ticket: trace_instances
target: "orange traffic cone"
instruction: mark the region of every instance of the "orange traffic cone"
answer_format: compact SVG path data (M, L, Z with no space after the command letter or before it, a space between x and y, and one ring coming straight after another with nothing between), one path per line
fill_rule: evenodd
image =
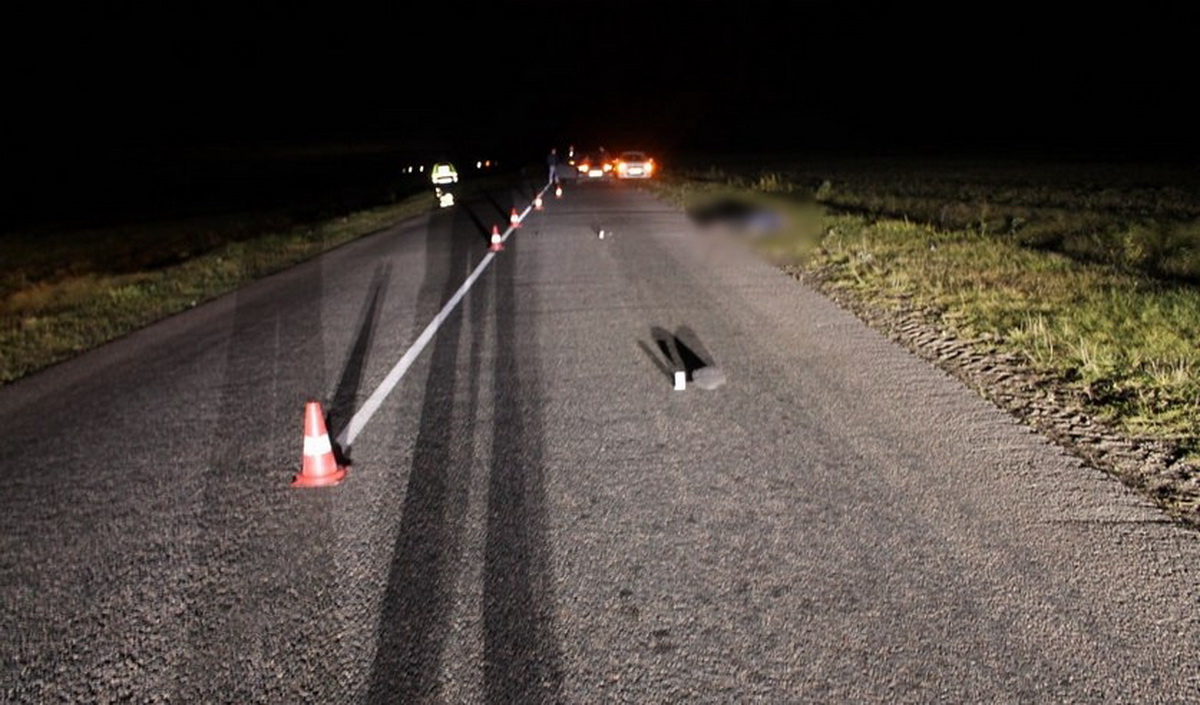
M510 222L513 228L519 228L521 224L520 218L514 206L511 211Z
M504 249L501 235L496 225L493 225L493 230L491 236L491 242L489 250L493 252L498 252Z
M543 201L540 193L535 196L534 203L535 210L539 211L543 210Z
M304 440L302 470L292 481L293 487L313 487L335 485L345 477L346 469L338 465L333 452L320 403L316 401L310 401L306 403L305 413Z
M555 198L561 198L563 193L562 189L561 184L556 184L555 191Z

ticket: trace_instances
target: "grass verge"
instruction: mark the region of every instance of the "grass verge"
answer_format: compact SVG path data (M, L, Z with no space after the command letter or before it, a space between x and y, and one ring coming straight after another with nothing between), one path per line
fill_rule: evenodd
M223 219L70 232L53 235L5 235L4 272L0 287L0 383L7 383L98 346L158 320L234 290L252 280L286 268L318 254L432 208L433 198L425 191L395 203L359 210L323 221L299 223L284 218L248 223Z

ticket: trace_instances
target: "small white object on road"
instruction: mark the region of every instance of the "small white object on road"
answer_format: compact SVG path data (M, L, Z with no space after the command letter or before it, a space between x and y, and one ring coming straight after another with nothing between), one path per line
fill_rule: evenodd
M678 391L686 389L686 371L676 371L674 374L674 390Z

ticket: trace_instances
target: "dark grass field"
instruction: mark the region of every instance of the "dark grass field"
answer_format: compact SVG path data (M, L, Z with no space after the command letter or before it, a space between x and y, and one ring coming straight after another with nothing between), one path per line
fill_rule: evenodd
M226 244L332 220L353 212L396 203L428 189L428 175L417 170L437 159L455 158L465 175L473 172L474 156L415 151L387 142L355 144L336 142L308 144L280 143L130 149L117 153L85 148L68 154L51 149L44 162L30 154L0 234L1 299L28 287L86 275L128 274L174 266Z
M83 151L68 169L60 152L28 171L17 204L0 237L0 381L9 382L321 252L432 207L434 199L427 170L434 159L454 158L464 178L484 178L499 171L494 156L415 152L384 142L376 144L319 143L239 147L226 144L180 152L131 150L120 155ZM494 166L476 169L476 162L491 158Z
M1067 159L1054 161L1032 158L996 157L931 159L910 157L833 159L823 158L778 160L769 157L759 160L689 161L686 173L690 179L714 179L768 193L787 194L817 200L838 213L915 222L946 231L969 231L1012 240L1021 246L1062 254L1078 261L1108 265L1165 282L1200 285L1200 168L1187 160L1154 162Z

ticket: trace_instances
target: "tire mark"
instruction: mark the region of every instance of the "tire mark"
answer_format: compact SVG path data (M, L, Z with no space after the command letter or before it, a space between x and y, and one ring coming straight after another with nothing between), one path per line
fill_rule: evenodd
M562 683L561 660L552 630L552 590L546 543L543 436L538 362L532 345L519 346L518 341L531 341L536 333L528 317L517 318L514 275L519 259L519 238L499 262L494 276L497 342L494 363L494 418L492 460L487 503L488 510L484 573L485 691L488 703L537 703L558 701Z

